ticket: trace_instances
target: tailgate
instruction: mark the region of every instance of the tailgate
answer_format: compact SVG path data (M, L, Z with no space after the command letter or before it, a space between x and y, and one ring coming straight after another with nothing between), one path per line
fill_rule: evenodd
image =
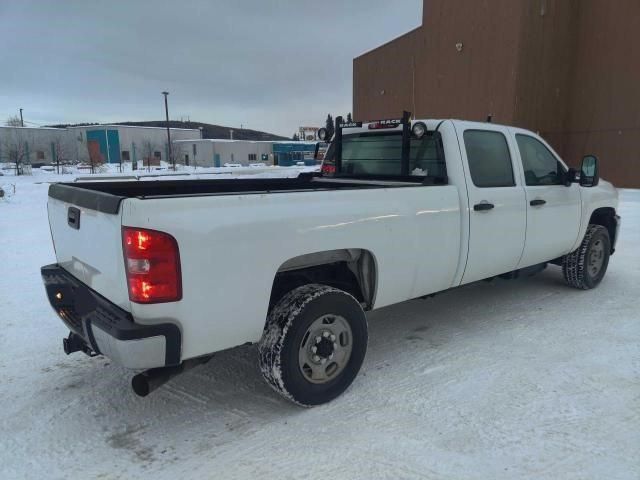
M103 198L106 194L75 187L54 184L50 187L48 202L48 215L57 262L63 268L87 286L126 311L130 311L130 307L124 265L121 235L121 212L119 205L121 198L116 196L111 199Z

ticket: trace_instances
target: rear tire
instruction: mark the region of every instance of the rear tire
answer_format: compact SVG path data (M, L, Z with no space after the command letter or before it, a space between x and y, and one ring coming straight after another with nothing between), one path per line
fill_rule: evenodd
M308 284L292 290L279 300L269 314L265 330L258 346L260 368L265 379L271 387L286 398L303 406L312 406L329 402L344 392L357 376L363 362L367 348L368 334L366 317L359 302L349 293L326 285Z
M587 229L585 236L579 248L573 252L563 257L562 262L563 275L567 283L574 288L583 289L591 289L596 287L600 283L606 272L608 265L611 250L609 234L606 228L600 225L590 224Z

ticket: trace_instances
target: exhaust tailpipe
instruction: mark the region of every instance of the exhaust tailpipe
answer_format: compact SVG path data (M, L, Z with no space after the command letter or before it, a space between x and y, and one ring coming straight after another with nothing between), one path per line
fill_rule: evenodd
M188 360L177 366L154 368L145 371L136 375L132 378L132 389L139 397L145 397L171 379L180 374L198 365L205 363L212 357L210 356Z

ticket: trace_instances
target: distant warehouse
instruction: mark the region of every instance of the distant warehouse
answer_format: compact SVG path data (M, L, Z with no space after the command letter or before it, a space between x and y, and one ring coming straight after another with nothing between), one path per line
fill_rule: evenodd
M116 125L91 125L60 128L32 127L0 127L0 163L7 162L38 166L60 163L101 164L131 163L135 169L170 161L166 128L142 126ZM254 163L263 163L269 165L291 166L303 162L307 165L314 165L315 142L305 141L262 141L219 139L202 139L200 129L170 128L173 159L178 163L191 166L210 167L220 167L226 164L247 165Z
M66 128L30 127L18 127L0 126L0 163L18 163L30 165L47 164L53 163L53 159L63 151L72 151L71 144Z
M38 166L59 163L97 163L109 163L132 162L140 165L148 163L158 164L169 159L166 128L113 125L92 125L62 128L30 127L0 127L0 163L7 162ZM188 129L170 128L172 140L199 139L201 134L199 129ZM174 156L180 161L184 161L185 157ZM188 153L185 162L189 163Z
M254 163L263 163L268 165L291 166L303 162L307 165L314 165L315 142L285 141L258 141L219 139L201 139L199 140L179 140L172 142L174 149L174 154L179 161L188 165L196 165L200 167L220 167L226 164L247 165Z
M71 127L67 128L73 135L77 151L76 158L81 162L87 162L92 158L99 158L102 163L118 163L122 162L145 163L149 160L158 165L160 161L169 161L169 152L167 140L167 132L165 128L115 125L100 125L96 126ZM170 128L171 140L200 139L200 131L196 129L186 129ZM188 156L185 163L189 163ZM178 159L178 155L173 155ZM184 160L181 156L179 160Z

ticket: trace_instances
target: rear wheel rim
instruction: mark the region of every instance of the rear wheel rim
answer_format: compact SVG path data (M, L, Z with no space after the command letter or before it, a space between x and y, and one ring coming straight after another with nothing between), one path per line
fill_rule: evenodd
M591 277L596 277L600 272L604 263L605 253L604 243L601 239L597 239L591 246L588 257L587 262L587 268Z
M324 384L338 377L348 363L353 349L353 336L351 327L344 317L334 314L325 314L313 321L305 333L300 344L298 357L300 371L306 380L315 384Z

